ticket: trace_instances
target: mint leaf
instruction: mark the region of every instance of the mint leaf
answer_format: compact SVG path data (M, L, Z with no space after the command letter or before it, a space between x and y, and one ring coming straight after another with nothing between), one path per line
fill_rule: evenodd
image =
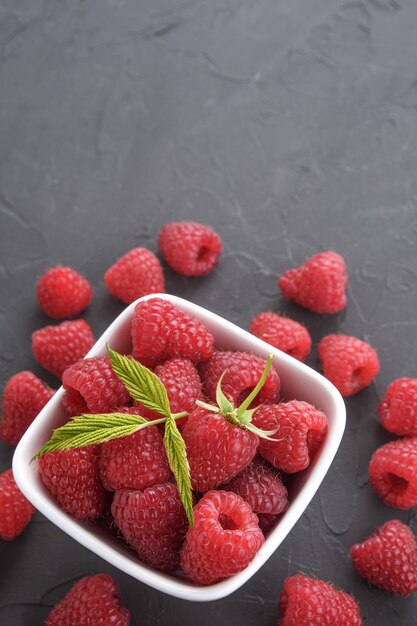
M231 413L234 408L232 404L224 394L221 387L222 382L225 375L227 371L226 369L222 374L217 384L216 391L216 401L221 413L224 414Z
M194 526L193 503L192 492L189 465L186 453L186 448L185 443L174 419L171 416L166 419L165 425L164 444L170 466L176 480L180 497L182 501L187 517L191 526Z
M112 350L107 343L107 348L111 363L114 372L126 387L132 397L146 407L167 417L170 416L170 409L169 402L166 390L160 379L150 370L135 360L126 357Z

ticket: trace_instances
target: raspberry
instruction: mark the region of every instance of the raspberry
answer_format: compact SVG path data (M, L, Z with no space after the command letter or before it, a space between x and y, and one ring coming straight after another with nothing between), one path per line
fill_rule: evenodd
M324 375L333 383L343 396L351 396L371 384L374 379L380 371L380 365L377 353L369 344L355 337L339 334L329 334L318 343L318 353Z
M31 372L27 371L23 371L16 374L9 379L4 389L2 401L2 421L0 424L0 438L7 443L16 445L28 427L42 409L54 394L55 390L50 388Z
M417 435L417 378L400 378L392 382L388 387L384 397L378 405L378 413L381 424L385 429L398 435Z
M230 423L222 416L198 407L188 418L187 422L182 431L182 435L187 447L187 453L193 489L200 492L205 492L229 481L247 467L255 455L259 440L257 436Z
M129 436L114 439L102 444L100 456L100 475L105 488L111 491L123 489L131 489L142 490L153 485L166 482L171 477L171 473L164 447L162 434L156 426L149 426L138 431ZM140 407L123 407L117 409L117 412L132 414L141 414Z
M259 513L258 518L259 526L263 533L265 537L268 535L275 526L280 516L271 514Z
M77 519L93 519L99 517L104 507L105 501L105 491L99 476L99 446L88 446L86 447L45 453L39 459L39 469L42 481L55 498L62 509Z
M262 312L253 318L250 324L249 331L254 335L278 349L303 362L310 353L312 341L309 333L303 325L291 319L272 312Z
M410 437L390 442L377 449L372 456L369 466L370 483L378 495L386 505L402 509L406 509L417 506L417 437Z
M81 275L70 267L58 266L49 269L38 281L37 286L37 296L40 307L49 317L60 319L68 317L74 317L80 314L90 303L92 294L92 289L90 283Z
M63 322L56 326L47 326L36 331L32 335L32 348L35 358L43 367L51 372L59 378L67 367L83 357L90 350L94 343L94 337L91 328L85 321L81 320Z
M332 251L326 251L314 255L299 267L288 270L278 279L278 285L285 298L316 313L331 314L341 311L346 305L346 290L348 283L348 277L345 262L342 256Z
M177 308L168 301L158 298L153 298L137 304L135 311L132 326L133 356L145 365L152 366L158 361L160 362L173 357L189 358L194 363L208 358L212 355L214 339L204 324L192 316Z
M306 468L325 437L327 430L327 419L325 414L306 402L294 400L289 402L276 405L264 405L257 410L253 417L253 424L264 430L272 430L278 427L278 431L272 437L278 440L274 442L260 438L258 453L275 467L289 473L295 473Z
M193 222L178 222L164 225L160 232L158 242L159 248L166 262L174 271L186 276L204 276L211 272L216 265L222 253L222 241L216 232L208 226Z
M28 501L19 489L14 479L13 474L11 469L0 474L0 537L4 540L12 540L22 532L29 522L35 510L31 503Z
M63 402L65 408L74 416L84 412L101 413L112 412L119 406L127 404L130 397L124 385L113 372L109 357L98 356L92 358L82 359L73 364L64 371L62 380L67 396Z
M255 457L249 466L240 474L221 488L227 491L232 491L242 497L251 507L254 513L279 514L285 511L288 507L288 493L278 474L261 459Z
M350 552L352 561L359 574L372 584L386 591L397 594L408 594L417 591L417 542L415 536L408 526L398 520L392 520L385 523L363 542L352 547Z
M147 564L166 572L173 571L178 567L180 550L187 526L187 518L176 485L172 483L166 483L147 488L143 491L124 490L116 492L112 506L112 512L116 524L127 541Z
M200 365L199 369L203 384L203 389L210 400L215 401L217 384L222 374L227 370L222 381L222 389L225 395L237 406L245 399L257 384L265 368L266 360L251 354L243 352L223 351L215 351L212 357L206 362ZM272 365L264 385L255 400L256 405L263 402L275 402L279 401L280 379L275 369Z
M223 491L212 491L205 494L194 508L194 526L189 528L181 554L181 562L182 568L188 578L196 583L206 585L229 577L241 571L252 561L264 542L264 536L259 527L257 517L252 511L250 505L235 493Z
M144 248L138 247L131 250L118 259L117 262L108 269L104 276L105 283L108 290L111 294L125 303L129 304L139 298L148 294L164 292L164 276L160 261L151 251Z
M279 618L276 626L362 626L363 623L358 606L353 597L346 593L337 589L330 584L322 580L308 577L301 574L297 574L287 578L284 583L284 588L279 597Z
M75 584L61 601L50 612L44 626L130 626L130 613L121 603L118 586L110 575L99 574L94 576L84 577Z

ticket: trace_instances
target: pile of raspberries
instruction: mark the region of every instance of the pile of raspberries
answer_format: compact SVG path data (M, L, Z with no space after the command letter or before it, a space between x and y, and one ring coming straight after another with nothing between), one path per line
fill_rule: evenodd
M133 357L154 371L166 388L172 412L188 411L189 416L177 421L186 445L194 497L194 526L189 526L165 452L162 431L153 425L129 436L86 447L47 453L38 459L41 478L62 509L75 518L99 520L120 536L146 564L171 574L180 570L192 582L206 586L233 575L248 566L288 506L287 476L306 469L327 435L327 417L320 409L300 400L281 401L279 373L272 365L256 403L261 405L253 416L253 424L263 430L277 429L276 441L264 440L196 404L196 400L216 402L216 386L223 372L222 389L229 400L238 405L258 383L266 361L251 354L216 348L213 336L201 322L157 296L136 305L131 332ZM61 380L65 390L63 404L70 417L82 413L122 412L154 419L155 413L133 401L113 371L108 357L83 358L94 344L92 329L80 318L47 326L32 333L34 359ZM404 509L417 506L417 378L403 378L392 381L377 408L382 427L401 437L377 449L369 462L370 485L387 506ZM406 595L417 591L417 541L409 527L395 518L379 527L367 539L351 548L351 560L360 575L370 583L390 593ZM322 580L299 573L287 578L279 598L278 626L326 625L355 626L363 623L355 598ZM286 271L277 282L284 297L318 314L334 314L346 307L348 276L344 259L334 251L316 253L301 266ZM82 578L49 614L46 626L129 625L131 613L122 606L116 582L106 574ZM370 385L380 370L377 352L362 339L340 334L328 334L318 344L317 351L323 374L347 397ZM211 227L189 221L164 225L157 240L162 257L174 271L187 276L204 276L214 269L222 253L222 240ZM0 439L15 446L35 417L56 391L26 370L11 377L3 391ZM158 258L146 248L134 248L119 259L103 276L110 294L128 304L144 295L164 292L164 271ZM93 291L89 282L72 268L59 266L49 269L37 282L38 305L53 319L76 318L90 303ZM303 362L311 352L312 340L304 325L273 312L260 312L251 322L249 332ZM24 530L35 510L18 489L10 469L0 475L0 538L11 541Z

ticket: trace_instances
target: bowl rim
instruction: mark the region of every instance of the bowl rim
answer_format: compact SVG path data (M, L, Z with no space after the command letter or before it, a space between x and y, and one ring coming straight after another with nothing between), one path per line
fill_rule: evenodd
M157 297L168 301L212 325L221 327L228 334L241 339L243 343L251 346L254 352L264 356L273 353L275 365L285 364L317 386L330 402L333 408L333 418L321 450L309 467L309 475L300 491L276 526L269 534L259 552L244 570L225 580L208 586L198 586L183 579L162 573L144 564L121 543L122 550L111 545L94 532L94 522L83 522L74 519L64 512L50 496L35 484L36 464L28 465L33 453L33 440L41 427L51 420L61 401L64 390L60 387L29 427L21 439L14 453L12 467L16 482L23 493L42 514L78 542L117 568L146 584L158 590L181 599L204 602L216 600L230 595L250 579L275 551L299 519L316 493L332 462L342 439L346 420L346 410L342 396L332 383L310 367L275 348L229 321L207 309L171 294L151 294L138 299L124 309L101 335L85 358L105 353L106 342L111 340L113 336L131 317L138 302Z

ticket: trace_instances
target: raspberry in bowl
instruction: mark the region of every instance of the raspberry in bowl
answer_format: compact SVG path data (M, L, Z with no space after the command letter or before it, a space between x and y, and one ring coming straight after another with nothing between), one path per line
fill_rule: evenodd
M106 358L106 343L115 351L128 355L132 353L137 359L143 342L137 342L138 333L146 333L149 329L144 320L136 319L132 346L131 329L137 305L153 298L157 298L194 318L191 323L185 314L183 321L191 324L191 329L199 333L198 358L195 358L195 351L184 336L167 336L164 340L164 359L172 358L171 349L182 348L175 358L206 361L205 369L210 373L215 371L220 358L216 353L218 349L228 351L220 360L230 358L230 351L255 355L254 363L273 354L273 365L279 376L272 377L264 389L270 396L267 401L278 406L279 382L281 386L280 398L289 403L295 400L312 405L327 417L327 430L308 467L292 476L288 496L289 504L284 503L275 523L263 541L255 514L247 502L242 508L240 496L216 486L217 491L208 491L194 508L197 517L193 530L198 529L197 522L206 528L204 516L216 504L226 534L241 525L253 534L250 558L241 560L242 571L229 570L227 579L219 580L224 575L216 563L211 564L201 580L190 581L179 570L161 571L149 565L109 530L94 521L77 519L62 510L42 480L39 462L29 463L50 437L52 430L60 427L69 420L62 403L65 391L61 387L28 429L15 452L13 469L16 480L24 495L49 519L77 541L129 575L161 591L180 598L195 601L211 601L227 596L245 583L265 562L285 539L312 499L328 470L340 443L345 425L345 407L340 394L332 384L312 369L217 315L189 302L167 294L153 294L140 299L128 306L110 326L90 351L86 358ZM112 513L118 517L123 532L125 511L143 501L137 491L125 490L120 492ZM200 567L194 547L197 543L194 531L183 551L182 564L187 574L195 567ZM151 342L153 353L147 365L158 368L159 348ZM87 410L90 399L79 393L70 400L84 404L83 411ZM195 424L181 426L185 439L194 435ZM141 492L155 498L159 490L151 486ZM234 373L233 365L229 365L229 375L224 377L225 389ZM140 544L144 540L136 535L129 538L129 545ZM235 501L242 509L242 517L234 517ZM236 376L242 382L243 368L238 366ZM250 463L256 450L255 445L245 462ZM212 422L204 418L211 427L216 423L217 415L213 414ZM199 324L209 330L208 334L198 330ZM278 465L282 462L280 455L274 455ZM214 339L215 353L210 341L210 334ZM198 459L194 459L200 471L201 466ZM151 340L155 328L148 334ZM208 411L202 406L201 410L204 414Z

